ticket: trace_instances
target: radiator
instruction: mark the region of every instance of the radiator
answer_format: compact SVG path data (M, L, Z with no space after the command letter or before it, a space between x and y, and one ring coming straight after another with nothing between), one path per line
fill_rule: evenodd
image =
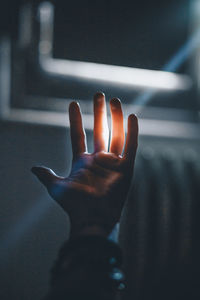
M139 153L137 158L133 184L126 206L123 213L120 232L120 241L124 254L124 270L126 275L127 287L122 295L122 299L193 299L193 294L195 299L200 299L200 211L200 163L198 151L191 149L184 150L180 148L168 150L164 149L157 151L148 148L144 151Z

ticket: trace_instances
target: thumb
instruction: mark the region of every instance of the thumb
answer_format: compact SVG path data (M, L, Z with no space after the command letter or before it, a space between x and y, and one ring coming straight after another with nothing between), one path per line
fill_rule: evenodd
M41 166L34 166L36 167L32 167L31 171L45 186L48 189L54 184L56 180L60 178L49 168Z

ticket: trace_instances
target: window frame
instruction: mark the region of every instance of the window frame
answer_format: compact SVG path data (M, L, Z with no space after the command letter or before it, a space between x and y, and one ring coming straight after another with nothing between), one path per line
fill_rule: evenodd
M17 45L11 42L11 88L10 103L11 107L21 109L31 109L45 111L51 111L62 112L66 110L66 105L70 102L73 97L73 91L70 98L65 99L58 97L53 97L46 96L38 97L38 94L32 95L27 93L26 84L27 71L34 69L32 71L38 82L44 83L44 89L53 86L57 91L62 87L64 93L65 91L66 79L68 83L74 87L72 79L62 75L48 73L44 68L43 62L52 59L52 45L53 31L51 26L49 32L45 32L47 45L50 42L48 51L42 51L38 51L38 44L40 49L42 48L41 44L41 30L44 34L46 24L41 29L41 19L38 13L38 6L28 3L22 7L20 18L25 26L20 26L19 39ZM173 121L194 122L199 122L199 109L192 111L182 110L170 108L142 107L130 104L124 104L125 113L130 111L135 111L139 117L146 119L152 119ZM85 89L90 96L96 92L96 82L90 83L90 87L86 84L84 80L76 81L76 85L80 84L81 91ZM87 100L79 98L81 104L84 108L83 113L88 114L88 110L87 108L91 101L89 96ZM20 76L17 77L19 68L21 73ZM195 90L195 93L199 94L199 90ZM118 92L121 93L121 87ZM197 74L193 74L193 76L197 76ZM52 15L51 22L53 19ZM194 59L192 59L192 64Z

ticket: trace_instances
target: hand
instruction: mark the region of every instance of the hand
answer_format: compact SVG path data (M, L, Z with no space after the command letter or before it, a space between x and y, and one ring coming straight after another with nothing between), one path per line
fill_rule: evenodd
M51 170L45 167L33 167L32 171L45 186L52 197L69 215L71 223L71 231L73 235L79 234L91 226L97 227L107 235L111 232L113 228L120 218L122 209L126 199L131 182L137 146L138 128L137 117L133 114L129 115L127 135L123 156L121 156L123 150L125 137L123 122L123 116L120 99L114 98L110 101L110 105L112 124L110 143L109 150L108 148L109 132L107 122L107 118L105 98L104 93L97 93L94 97L94 153L88 153L87 148L85 132L83 128L81 112L78 103L74 102L70 104L69 111L71 138L73 154L72 168L68 178L58 176Z

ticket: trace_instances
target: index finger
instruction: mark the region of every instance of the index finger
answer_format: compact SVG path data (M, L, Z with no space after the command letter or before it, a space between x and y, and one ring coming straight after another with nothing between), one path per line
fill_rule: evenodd
M69 110L70 128L71 138L73 157L73 159L75 159L81 154L87 151L86 142L86 138L85 133L82 122L82 118L79 104L75 101L70 103Z

